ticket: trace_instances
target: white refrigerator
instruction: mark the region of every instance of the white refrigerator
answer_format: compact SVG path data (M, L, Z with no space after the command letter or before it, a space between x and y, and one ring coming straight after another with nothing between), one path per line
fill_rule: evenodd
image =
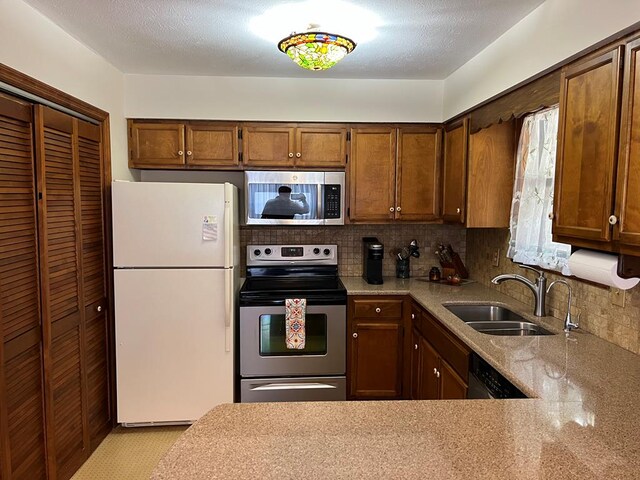
M117 402L118 422L129 426L154 424L191 423L216 405L233 401L234 355L234 317L238 277L239 249L237 188L230 184L194 184L115 181L112 188Z

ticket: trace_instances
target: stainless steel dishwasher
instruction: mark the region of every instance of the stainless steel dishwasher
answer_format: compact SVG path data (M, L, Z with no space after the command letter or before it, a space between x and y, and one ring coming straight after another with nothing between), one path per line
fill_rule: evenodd
M473 353L471 357L471 362L469 376L468 399L496 399L519 398L528 398L523 393L501 374L478 355Z

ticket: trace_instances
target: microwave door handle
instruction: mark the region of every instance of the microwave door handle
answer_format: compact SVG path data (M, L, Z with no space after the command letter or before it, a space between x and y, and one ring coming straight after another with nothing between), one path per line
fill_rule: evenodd
M324 184L316 184L317 192L317 211L316 218L319 220L324 220L325 212L326 211L324 193Z

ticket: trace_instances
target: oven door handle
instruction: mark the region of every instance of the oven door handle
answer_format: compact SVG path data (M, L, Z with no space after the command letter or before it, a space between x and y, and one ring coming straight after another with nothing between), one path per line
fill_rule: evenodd
M317 383L273 383L261 385L256 386L251 388L252 391L265 391L288 390L304 390L327 389L336 389L338 386L322 383Z

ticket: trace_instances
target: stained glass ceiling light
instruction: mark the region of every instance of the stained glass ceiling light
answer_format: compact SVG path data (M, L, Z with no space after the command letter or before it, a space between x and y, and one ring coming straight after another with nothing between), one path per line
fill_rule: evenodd
M297 64L301 67L306 69L315 71L328 69L332 67L339 61L354 50L357 45L351 39L339 35L323 32L312 31L303 33L294 33L280 41L278 44L279 50L286 54Z

